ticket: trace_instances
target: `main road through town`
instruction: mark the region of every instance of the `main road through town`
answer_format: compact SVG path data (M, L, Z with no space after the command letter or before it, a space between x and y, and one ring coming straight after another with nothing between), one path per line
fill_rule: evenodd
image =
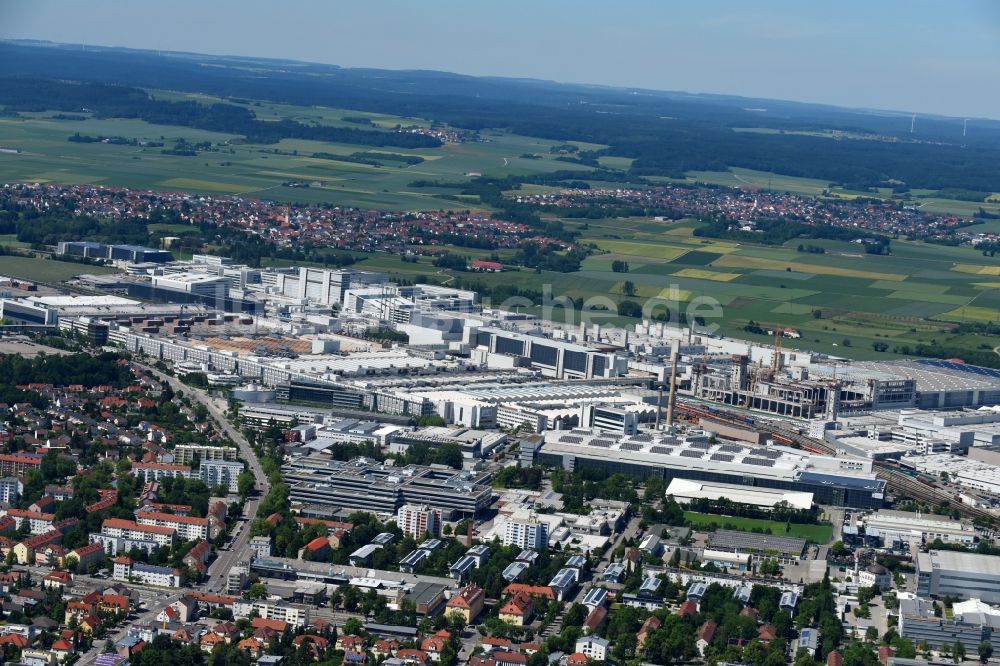
M192 400L204 405L213 419L217 422L223 433L238 446L242 459L247 463L254 478L257 496L248 498L243 509L244 521L233 527L232 541L227 548L219 551L216 558L208 568L208 581L202 586L209 591L218 592L224 588L227 573L237 562L250 560L249 537L250 532L249 523L255 516L261 498L269 492L270 488L269 482L257 456L250 444L238 429L232 425L225 412L226 405L222 400L213 398L206 391L189 386L177 379L146 365L141 365L159 379L168 383L175 393L181 392Z

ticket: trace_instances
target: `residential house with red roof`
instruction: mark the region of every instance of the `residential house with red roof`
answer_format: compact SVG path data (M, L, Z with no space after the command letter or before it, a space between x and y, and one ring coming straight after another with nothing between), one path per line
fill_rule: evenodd
M502 597L508 597L522 593L532 597L543 597L551 601L556 599L555 593L551 587L547 586L536 586L520 583L511 583L502 590Z
M432 636L425 638L420 644L420 649L426 652L433 661L439 661L442 653L451 638L450 632L445 629L441 629Z
M523 591L511 597L499 610L499 617L500 621L516 626L525 626L530 623L533 612L533 607L532 598Z
M428 666L430 659L428 654L422 650L409 648L405 648L397 651L395 657L408 666Z
M651 634L662 626L662 621L655 616L649 616L644 622L637 634L637 649L641 651L644 647L646 642Z
M485 601L485 593L481 588L474 584L470 583L463 588L456 594L447 601L445 614L451 616L458 616L463 618L466 624L471 624L481 613L483 609Z
M696 646L700 655L704 658L706 649L711 643L717 629L717 623L712 620L707 620L702 624L697 633L696 640Z

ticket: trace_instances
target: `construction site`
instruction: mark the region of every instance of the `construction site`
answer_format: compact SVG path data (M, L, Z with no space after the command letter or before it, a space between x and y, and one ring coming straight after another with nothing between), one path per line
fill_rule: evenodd
M826 358L783 349L783 328L774 330L773 347L749 346L744 353L708 353L710 342L693 353L680 353L679 345L675 345L670 355L668 387L673 385L677 394L725 406L798 419L834 421L842 416L868 414L874 411L910 408L969 407L995 404L1000 397L1000 378L980 368L963 364L926 360L904 360L856 362Z

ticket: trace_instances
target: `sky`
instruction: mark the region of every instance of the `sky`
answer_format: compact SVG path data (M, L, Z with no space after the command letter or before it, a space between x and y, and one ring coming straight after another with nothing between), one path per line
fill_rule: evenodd
M466 74L537 78L568 82L727 94L964 117L1000 117L1000 3L995 0L753 0L688 0L424 0L168 0L0 0L0 38L46 40L71 43L293 59L352 67L441 70Z

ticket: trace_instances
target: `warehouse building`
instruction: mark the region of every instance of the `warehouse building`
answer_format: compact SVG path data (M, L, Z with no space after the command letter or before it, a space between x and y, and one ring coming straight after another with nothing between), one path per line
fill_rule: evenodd
M1000 603L1000 556L996 556L954 551L932 551L917 554L917 595L940 597L951 595L964 599L978 598L987 603L996 604Z
M961 643L969 656L978 654L979 645L984 642L990 643L995 653L1000 652L1000 612L979 600L973 600L953 604L951 619L936 616L932 602L918 597L906 596L899 600L899 634L918 645L925 643L933 649L943 646L951 647L957 642Z
M58 242L56 254L97 259L108 259L114 261L126 261L130 263L164 263L173 261L174 257L168 251L134 245L121 244L113 245L84 241L74 242Z
M19 300L0 299L0 319L13 324L36 326L57 326L59 319L57 310L39 304L35 304Z
M813 494L809 492L779 490L762 488L748 488L744 486L714 483L678 478L674 478L668 486L666 494L682 504L686 504L692 500L703 499L714 501L725 498L734 503L747 505L766 510L772 509L778 504L783 502L796 509L810 509L813 502Z
M568 431L551 431L536 440L529 438L521 443L522 462L531 461L572 471L579 469L599 470L609 474L620 473L641 478L655 477L670 481L676 478L742 486L812 493L816 504L862 508L877 508L882 506L886 483L873 475L870 461L814 455L781 447L758 447L740 444L713 442L704 431L692 431L684 438L660 433L645 433L623 437L586 429L575 429Z
M527 359L528 364L545 376L558 379L579 379L610 378L627 374L628 362L626 357L614 351L607 351L574 343L495 328L485 327L471 330L474 335L474 344L489 353Z
M748 553L764 556L773 556L786 560L800 559L805 550L806 540L797 538L731 530L716 530L709 533L707 545L707 549L720 552L739 553Z
M976 531L972 526L939 515L887 510L882 510L864 518L865 533L868 537L880 539L884 547L891 547L895 544L909 546L930 543L938 539L945 543L952 543L967 546L973 545L976 540Z
M160 275L153 275L152 284L154 288L163 289L202 296L224 298L228 296L230 282L228 278L209 274L193 273L187 273Z
M854 362L839 368L838 378L852 380L859 385L866 384L874 388L871 397L873 409L912 407L923 409L951 409L995 405L1000 404L1000 370L951 361L934 359L917 359L915 360L869 361ZM914 382L915 389L912 399L904 400L903 393L881 392L882 387L891 388L906 382ZM809 369L812 374L831 375L837 371L832 368L818 368L814 366ZM908 405L900 404L909 401Z

